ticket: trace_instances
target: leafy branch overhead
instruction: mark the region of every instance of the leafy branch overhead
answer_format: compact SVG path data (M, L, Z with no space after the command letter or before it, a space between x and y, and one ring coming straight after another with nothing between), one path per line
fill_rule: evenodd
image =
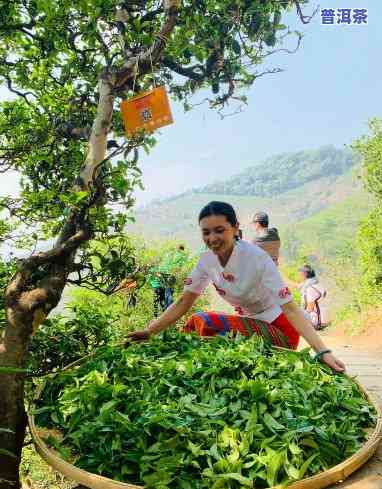
M27 224L40 223L45 236L57 235L67 218L64 210L77 201L74 184L86 157L87 144L99 104L98 86L100 77L106 79L111 88L115 108L121 98L152 86L154 76L157 84L166 84L172 96L190 108L193 94L202 89L211 88L214 95L208 99L213 107L222 108L233 96L245 100L242 89L251 85L261 73L257 68L289 30L281 22L281 13L294 5L293 1L187 1L181 2L100 0L72 2L68 1L25 1L9 2L2 7L1 33L3 41L0 51L0 77L17 98L0 105L0 171L15 169L22 173L21 196L11 215ZM108 157L101 166L106 201L121 203L131 208L133 188L141 181L135 151L144 146L148 151L155 141L148 136L124 144L120 150L123 128L119 113L115 109L108 133L108 153L115 153L112 161ZM98 207L90 212L92 222L100 222L103 227L112 220L112 213Z
M72 269L73 273L68 283L77 285L109 295L113 294L126 286L133 281L135 290L145 284L149 266L140 263L136 250L129 240L115 237L114 239L99 241L93 241L91 245L80 251Z

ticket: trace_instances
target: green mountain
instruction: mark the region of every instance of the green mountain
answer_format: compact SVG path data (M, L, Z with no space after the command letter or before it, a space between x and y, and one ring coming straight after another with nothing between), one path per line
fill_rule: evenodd
M209 185L195 191L196 193L209 194L238 195L252 195L265 197L284 193L316 180L324 176L336 178L347 172L357 162L351 150L347 149L337 149L332 146L326 146L315 150L280 154L272 157L247 169L241 173L224 181Z
M333 204L312 216L288 225L281 225L279 230L283 240L283 255L286 260L295 260L301 254L301 250L305 250L306 254L315 256L316 260L322 259L327 260L333 259L346 248L350 251L354 249L355 237L359 223L371 209L373 205L373 197L361 190L358 190L341 202Z
M197 222L198 214L201 208L212 200L221 200L230 202L236 209L245 238L249 239L253 236L252 217L256 211L263 210L269 213L272 225L285 227L314 215L331 206L342 202L354 194L363 195L360 184L354 177L354 169L358 169L358 161L349 150L327 146L317 150L283 154L270 158L263 162L254 165L238 175L221 182L188 192L173 198L155 202L135 211L136 224L129 226L129 230L137 234L143 234L148 238L160 238L184 240L194 249L200 249L201 243Z

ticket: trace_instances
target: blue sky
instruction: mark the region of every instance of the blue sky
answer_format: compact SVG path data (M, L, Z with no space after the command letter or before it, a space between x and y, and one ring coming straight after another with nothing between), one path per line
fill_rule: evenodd
M158 136L158 143L150 155L142 157L141 164L144 176L145 191L137 193L138 203L143 204L155 198L179 193L187 189L227 177L269 156L282 152L313 148L327 144L339 146L350 143L355 138L366 132L368 119L382 114L381 80L382 12L382 2L375 0L328 0L320 4L320 8L368 8L369 24L360 26L346 25L323 26L319 14L306 26L301 24L293 12L284 22L303 32L304 36L300 50L295 54L277 54L269 58L266 66L283 68L285 72L261 77L248 92L249 104L242 113L223 120L207 107L199 107L185 114L180 106L172 104L175 124L161 130ZM3 177L0 181L0 195L8 192L10 187L16 188L15 177ZM305 7L306 13L311 12L315 3L310 7Z
M381 87L382 83L381 51L382 41L382 2L375 0L331 0L320 4L320 8L367 8L369 16L368 26L340 25L329 26L321 25L321 18L319 14L306 27L301 24L294 13L288 16L288 24L304 33L302 46L296 54L277 54L269 58L268 65L285 69L283 73L264 76L249 90L249 104L243 113L221 120L218 115L207 108L198 107L184 115L181 108L173 105L175 124L162 130L157 145L150 156L142 158L142 166L146 191L138 193L138 202L143 203L155 197L178 193L186 189L229 176L267 157L280 152L314 148L325 144L344 145L366 132L368 118L382 115ZM307 13L313 9L305 7Z

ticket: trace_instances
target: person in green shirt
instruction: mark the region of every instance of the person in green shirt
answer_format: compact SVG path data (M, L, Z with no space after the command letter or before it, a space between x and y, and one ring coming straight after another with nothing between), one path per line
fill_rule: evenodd
M158 266L151 269L148 281L154 292L154 315L157 316L159 311L161 312L167 309L173 302L174 289L176 282L176 277L178 270L182 268L187 258L184 245L180 245L174 254L174 252L167 254L163 259Z
M148 282L150 286L153 290L154 296L154 316L157 317L160 313L166 309L165 304L165 288L161 278L161 273L159 272L157 267L154 267L149 270Z
M161 264L159 268L163 278L165 289L165 306L166 310L174 301L173 300L174 288L176 284L176 277L179 271L184 265L186 260L186 256L184 244L179 246L175 253L171 253L166 256Z

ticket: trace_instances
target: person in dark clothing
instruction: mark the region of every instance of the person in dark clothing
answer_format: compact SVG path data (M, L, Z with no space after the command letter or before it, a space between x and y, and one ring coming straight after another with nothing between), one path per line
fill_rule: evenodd
M253 220L255 227L256 234L253 240L253 243L260 247L269 254L277 266L279 257L281 243L277 228L269 228L269 219L268 215L264 212L257 212L254 217Z
M154 290L154 316L156 317L165 310L167 305L166 302L166 291L165 287L159 286L161 287L155 287Z
M154 293L154 314L156 318L160 313L170 307L174 300L174 290L179 272L182 268L187 260L187 256L184 245L179 245L176 251L172 251L166 254L157 266L153 267L150 272L149 279L149 283Z
M165 286L163 282L163 275L159 271L157 266L150 269L148 279L148 283L153 290L153 295L154 303L153 301L154 316L156 317L162 312L166 309L166 292Z
M165 257L161 265L161 269L163 273L163 280L165 284L165 308L167 309L174 301L174 291L177 280L177 276L184 265L187 258L185 250L185 246L182 244L178 246L177 251L171 253Z

